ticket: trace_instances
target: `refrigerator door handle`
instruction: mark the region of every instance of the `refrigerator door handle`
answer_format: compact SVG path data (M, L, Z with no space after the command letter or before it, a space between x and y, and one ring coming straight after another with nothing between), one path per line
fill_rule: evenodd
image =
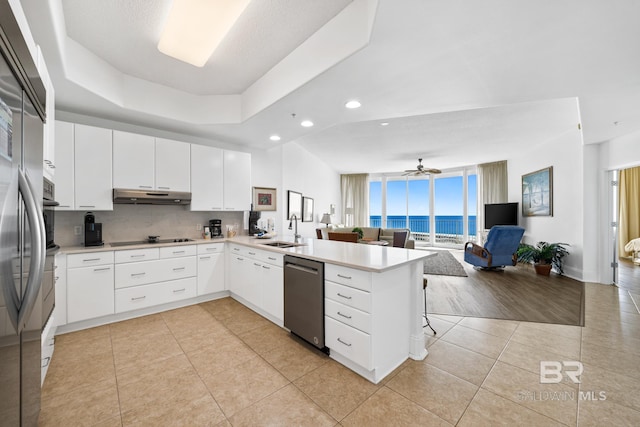
M45 231L43 215L38 202L34 196L33 188L29 179L23 171L19 169L18 173L19 177L18 187L23 199L25 205L29 226L31 233L31 247L29 273L24 298L18 313L18 332L22 331L34 307L41 285L44 273L44 269L46 253L45 242Z

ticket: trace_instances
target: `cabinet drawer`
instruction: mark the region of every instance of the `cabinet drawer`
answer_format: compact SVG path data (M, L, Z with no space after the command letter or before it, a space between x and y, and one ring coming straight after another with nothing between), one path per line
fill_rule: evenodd
M270 264L276 266L283 267L283 256L282 254L269 251L258 251L257 255L259 260L265 263Z
M193 297L196 297L196 282L195 278L184 279L120 289L115 291L115 311L118 313L152 306Z
M229 250L230 254L240 255L245 256L249 256L248 254L248 250L249 248L245 246L234 244L230 244L229 246Z
M331 318L325 316L325 345L330 348L332 352L334 351L346 357L361 366L369 370L373 369L371 353L371 338L369 334L364 333Z
M115 252L115 263L124 263L142 261L151 260L155 260L159 258L159 252L158 248L151 248L147 249L138 249L118 251Z
M371 294L360 290L328 281L325 281L325 297L332 300L336 301L348 306L353 307L365 312L370 313L371 309Z
M325 297L325 315L352 327L369 334L371 333L371 315L367 313L354 308L339 303Z
M371 291L371 280L372 282L371 272L330 264L325 264L325 279L331 281L360 289L366 291Z
M117 264L115 267L115 287L116 289L142 285L146 284L195 276L197 271L195 257L183 257L170 259L147 261L133 263Z
M78 254L69 254L67 257L67 268L73 268L84 267L96 265L113 264L114 262L114 251L109 251L107 252L94 252Z
M179 257L194 256L197 254L197 245L181 245L183 246L178 246L164 247L160 248L160 259Z
M224 251L224 243L212 243L210 244L205 244L197 245L197 254L199 255L219 253L223 253Z

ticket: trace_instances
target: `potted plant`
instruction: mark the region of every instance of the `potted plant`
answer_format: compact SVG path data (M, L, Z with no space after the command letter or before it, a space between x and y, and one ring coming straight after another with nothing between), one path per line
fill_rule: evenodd
M358 234L360 241L363 237L363 230L361 228L357 227L356 227L352 229L352 233L353 232L359 233Z
M548 276L552 267L555 267L559 274L563 274L563 258L570 253L564 246L570 246L565 243L549 243L540 241L534 246L525 243L521 243L516 253L519 262L533 262L536 273Z

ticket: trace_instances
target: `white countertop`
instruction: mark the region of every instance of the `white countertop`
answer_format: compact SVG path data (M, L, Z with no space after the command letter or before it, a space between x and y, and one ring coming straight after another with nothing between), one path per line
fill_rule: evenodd
M437 255L436 251L414 250L365 244L359 244L310 238L304 238L300 239L301 246L289 248L279 248L264 245L271 242L294 242L291 237L267 239L259 239L249 236L238 236L233 238L199 239L188 242L156 243L157 244L142 243L138 245L118 246L112 246L108 243L97 247L86 247L82 246L62 247L61 252L67 254L127 250L156 247L219 243L230 242L280 253L312 259L333 264L375 272L379 272L391 269L429 257Z

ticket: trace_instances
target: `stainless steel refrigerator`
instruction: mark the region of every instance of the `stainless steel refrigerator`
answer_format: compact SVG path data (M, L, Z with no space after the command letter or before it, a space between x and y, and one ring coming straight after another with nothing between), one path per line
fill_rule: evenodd
M7 0L0 0L0 279L0 426L28 425L36 425L40 408L41 353L41 332L46 319L42 309L41 290L46 255L44 223L42 213L43 163L43 136L46 95L44 87L38 75L36 65L28 51L27 45Z

